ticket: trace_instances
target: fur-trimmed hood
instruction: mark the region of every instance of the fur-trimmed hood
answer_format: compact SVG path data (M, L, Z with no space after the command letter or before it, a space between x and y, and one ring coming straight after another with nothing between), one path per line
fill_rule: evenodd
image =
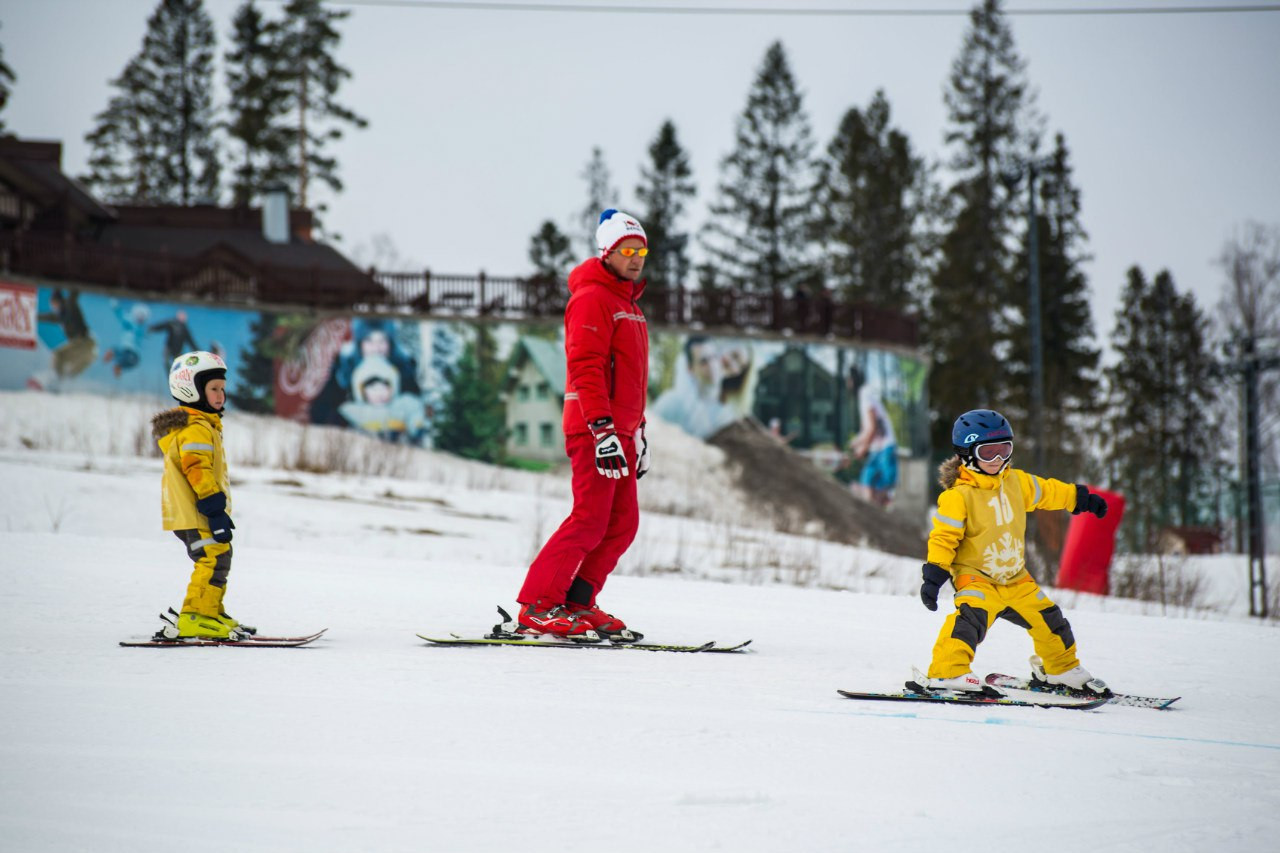
M953 487L958 477L959 471L962 464L959 456L953 456L941 463L938 469L938 481L941 487L945 490Z
M183 428L190 423L193 416L208 420L217 429L221 430L221 421L219 416L184 407L176 407L159 412L151 418L152 435L154 440L158 441L175 430Z
M950 458L943 462L938 468L939 483L944 490L953 488L957 483L963 483L982 489L996 489L1012 469L1008 465L997 475L989 475L964 466L958 455Z

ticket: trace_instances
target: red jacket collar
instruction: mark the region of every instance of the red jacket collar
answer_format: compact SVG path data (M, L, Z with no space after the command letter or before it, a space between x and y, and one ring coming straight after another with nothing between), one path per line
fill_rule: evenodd
M593 257L586 260L573 270L568 277L568 288L571 294L588 285L602 285L621 298L629 300L638 299L643 292L647 282L643 279L634 283L617 276L605 267L601 259Z

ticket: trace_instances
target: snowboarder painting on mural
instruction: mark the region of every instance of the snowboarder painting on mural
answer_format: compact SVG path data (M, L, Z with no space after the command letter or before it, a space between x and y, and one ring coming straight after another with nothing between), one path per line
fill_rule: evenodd
M518 631L584 640L634 641L643 636L628 629L624 621L601 610L596 601L607 578L635 537L639 521L636 483L650 467L645 429L645 406L648 383L649 344L646 320L637 303L645 285L641 278L649 248L645 231L635 218L612 208L601 213L595 239L600 254L581 263L568 277L570 296L565 313L566 386L562 425L572 470L573 509L534 559L519 595Z

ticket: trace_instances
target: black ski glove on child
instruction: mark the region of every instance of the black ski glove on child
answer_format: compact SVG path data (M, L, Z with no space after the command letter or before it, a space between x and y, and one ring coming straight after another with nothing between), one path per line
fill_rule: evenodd
M923 582L920 591L921 600L929 610L936 611L938 607L937 599L941 586L952 578L950 573L935 564L926 562L922 567Z
M1089 512L1102 519L1107 513L1107 503L1101 496L1091 493L1087 487L1081 484L1076 484L1077 495L1076 508L1072 511L1072 515Z
M220 491L196 501L196 509L207 518L212 535L215 541L221 543L229 543L232 539L231 529L235 526L230 517L226 512L226 495Z

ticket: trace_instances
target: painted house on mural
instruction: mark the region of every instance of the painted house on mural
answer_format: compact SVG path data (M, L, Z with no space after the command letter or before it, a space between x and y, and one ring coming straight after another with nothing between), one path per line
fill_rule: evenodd
M506 394L507 453L513 457L551 462L559 461L565 458L562 422L566 375L566 359L563 346L557 342L526 335L519 338L511 355Z
M760 369L755 392L753 415L766 425L777 419L782 433L793 437L791 443L798 449L806 449L822 444L841 445L852 422L851 412L843 386L829 370L810 356L806 348L799 345L789 345L782 354Z

